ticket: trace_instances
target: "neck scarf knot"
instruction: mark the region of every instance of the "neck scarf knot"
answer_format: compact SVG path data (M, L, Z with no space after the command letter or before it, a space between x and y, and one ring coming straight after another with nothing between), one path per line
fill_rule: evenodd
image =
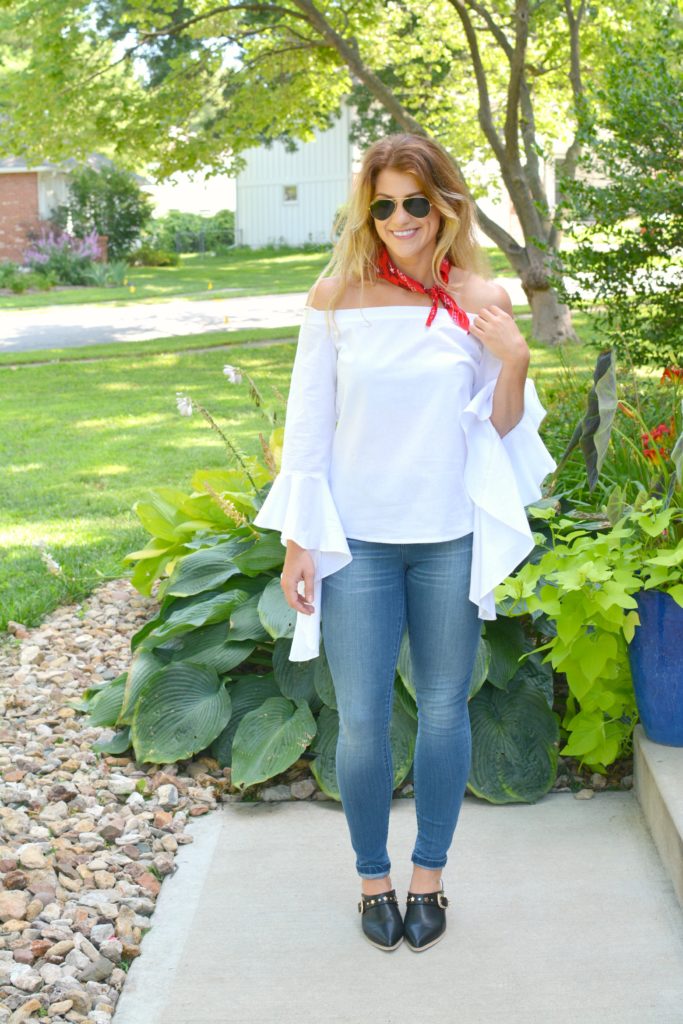
M469 332L470 322L467 313L459 307L455 301L441 285L437 284L430 288L425 288L422 284L399 269L392 261L387 249L383 246L377 262L377 271L379 276L393 284L411 291L427 295L432 298L433 303L426 321L426 326L430 326L435 318L440 302L449 313L454 322L464 330ZM447 284L451 265L450 260L445 255L439 269L442 280Z

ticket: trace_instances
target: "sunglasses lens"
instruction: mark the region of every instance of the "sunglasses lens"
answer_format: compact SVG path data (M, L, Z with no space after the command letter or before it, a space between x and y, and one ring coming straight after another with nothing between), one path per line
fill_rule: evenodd
M431 207L429 200L424 197L412 197L404 200L404 209L412 216L418 218L423 218L429 215Z
M377 199L370 204L370 209L372 217L377 220L386 220L392 215L395 205L394 201L389 199Z

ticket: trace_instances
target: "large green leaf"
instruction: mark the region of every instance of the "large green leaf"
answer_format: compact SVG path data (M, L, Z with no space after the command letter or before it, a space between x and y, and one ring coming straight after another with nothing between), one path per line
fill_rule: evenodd
M124 673L104 686L88 704L89 724L95 726L112 727L117 724L123 701L126 678L126 674Z
M404 708L394 691L392 714L390 725L390 743L393 771L393 789L399 787L408 774L413 762L418 723Z
M524 652L526 639L519 617L507 617L500 614L496 619L485 623L486 639L490 646L491 655L487 676L488 681L493 685L501 689L506 689L508 683L516 673L519 667L519 658Z
M307 748L316 733L316 722L306 702L296 704L282 696L270 697L257 709L246 714L240 723L233 740L231 780L234 786L242 788L267 780L283 772L295 762Z
M417 720L417 707L415 699L408 690L401 676L398 673L395 678L394 685L396 697L406 713L410 715L414 720Z
M397 662L397 672L404 686L405 690L415 702L416 694L413 679L412 659L411 661L408 631L406 627L403 633L399 649L399 654Z
M131 730L131 735L137 761L144 762L167 763L190 757L208 746L227 724L231 713L231 700L229 692L213 668L188 662L170 664L150 679L142 689L135 708Z
M544 662L541 653L533 652L523 660L518 670L517 675L524 679L526 683L543 694L550 709L554 702L554 686L552 666L550 662Z
M613 421L617 408L617 386L615 352L611 349L600 353L595 366L593 384L588 397L586 414L584 418L580 444L585 458L590 491L597 483L599 473L607 453Z
M178 529L189 516L181 510L187 496L178 490L167 487L158 487L149 491L147 499L134 502L133 511L137 514L143 525L152 536L171 541L177 541L179 537Z
M113 735L110 739L97 741L93 743L91 749L96 752L114 756L120 755L126 752L131 746L130 728L127 726Z
M232 747L234 736L242 719L247 713L260 707L267 698L281 695L272 674L262 676L254 675L246 675L229 684L229 691L232 703L232 712L229 722L211 744L208 752L218 760L222 767L230 766L232 762Z
M189 596L218 588L230 578L241 573L233 560L235 553L235 545L230 543L204 548L186 555L177 563L165 589L165 594L176 596Z
M287 604L283 594L279 578L273 578L267 585L261 595L258 605L258 612L261 623L273 640L282 637L293 638L297 612Z
M257 641L270 640L270 636L264 628L259 615L258 608L262 591L257 592L246 601L234 609L230 616L230 641L252 640Z
M317 719L317 734L311 745L311 752L315 752L317 756L310 762L310 769L319 787L328 797L341 801L336 771L336 751L339 729L339 717L337 711L327 706L323 706Z
M472 734L472 764L467 786L475 795L492 803L535 802L550 789L556 776L559 733L558 717L549 707L545 695L519 672L509 683L507 690L501 690L487 683L469 703Z
M314 685L318 696L323 703L329 707L336 710L337 706L337 702L333 679L324 648L324 645L321 639L319 656L307 663L312 665L314 669Z
M134 655L127 676L124 697L118 722L121 725L131 725L135 705L143 688L150 679L165 667L166 662L154 653L139 649Z
M212 666L219 674L223 675L242 663L253 652L255 644L251 641L241 642L232 642L228 634L230 625L226 622L219 622L193 630L172 640L171 658L172 662L187 661Z
M487 679L491 657L491 649L487 638L480 634L468 695L468 700L476 694Z
M250 547L235 558L235 563L244 574L254 576L275 568L279 569L283 564L285 550L276 531L262 536Z
M145 649L149 650L160 644L170 637L182 635L202 626L217 622L229 620L232 612L237 606L248 599L249 595L243 590L232 590L208 597L204 595L192 599L190 603L168 613L166 619L155 627L153 633L149 633L142 642Z
M316 676L321 675L326 671L329 676L326 661L323 667L321 657L302 662L290 661L291 640L280 638L275 641L273 651L272 662L275 679L282 694L295 702L304 701L310 706L314 714L318 711L322 703L316 684Z

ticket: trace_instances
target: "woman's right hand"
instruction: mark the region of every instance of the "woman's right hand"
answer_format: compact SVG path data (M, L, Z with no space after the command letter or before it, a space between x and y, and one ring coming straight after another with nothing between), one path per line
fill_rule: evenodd
M296 611L309 615L314 614L314 608L312 604L314 588L314 575L315 569L313 559L309 551L288 540L286 556L281 577L281 586L287 604ZM304 583L304 595L300 594L297 586L302 579Z

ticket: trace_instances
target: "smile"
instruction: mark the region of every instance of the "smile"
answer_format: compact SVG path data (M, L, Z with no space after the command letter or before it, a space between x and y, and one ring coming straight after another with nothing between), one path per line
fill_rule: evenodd
M399 231L392 231L391 233L396 237L409 237L415 234L419 229L415 228L413 229L407 229Z

